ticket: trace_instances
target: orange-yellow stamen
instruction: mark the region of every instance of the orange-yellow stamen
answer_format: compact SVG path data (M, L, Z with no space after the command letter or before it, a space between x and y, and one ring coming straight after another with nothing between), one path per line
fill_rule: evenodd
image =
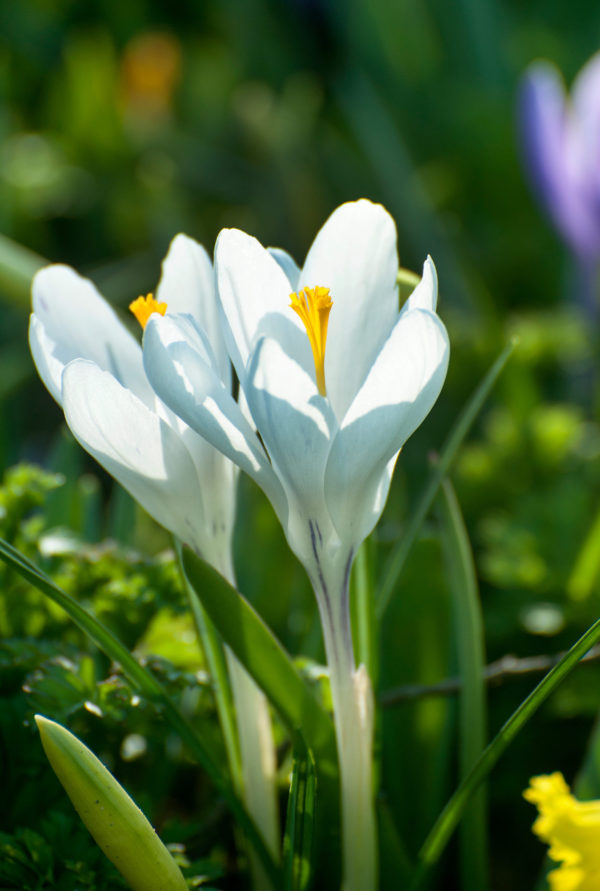
M322 396L326 395L324 367L326 341L329 315L332 305L329 288L317 286L313 288L306 287L300 292L290 294L291 302L290 306L298 315L304 324L312 349L315 367L316 379L319 392Z
M167 310L167 304L163 302L158 303L150 292L146 297L140 296L129 305L129 308L143 329L144 329L151 315L156 312L164 316Z

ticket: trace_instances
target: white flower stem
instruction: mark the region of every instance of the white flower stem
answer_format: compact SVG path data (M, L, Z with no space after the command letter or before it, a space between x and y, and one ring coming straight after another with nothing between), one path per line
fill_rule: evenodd
M339 760L341 789L343 874L343 891L374 891L377 887L377 845L373 790L372 753L373 721L372 693L369 678L364 665L355 668L348 595L349 559L344 567L320 565L314 585L321 618L328 664Z

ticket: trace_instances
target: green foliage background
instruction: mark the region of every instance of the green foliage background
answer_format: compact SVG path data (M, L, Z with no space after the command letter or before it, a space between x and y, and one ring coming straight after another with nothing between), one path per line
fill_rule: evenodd
M427 252L435 259L452 349L449 379L438 404L400 458L388 508L369 548L369 570L375 584L427 474L429 451L439 448L452 420L510 335L520 335L519 347L455 465L453 478L474 549L484 613L488 659L559 652L597 618L600 599L600 457L598 335L579 315L574 274L567 254L532 199L520 165L515 128L516 91L523 69L537 56L554 59L570 79L599 44L600 8L592 2L413 1L213 0L201 3L4 1L0 3L0 231L51 261L67 262L91 277L119 307L154 288L170 238L182 230L210 248L222 226L237 226L290 251L301 261L318 227L340 202L362 196L383 202L397 220L401 262L418 271ZM126 683L66 620L9 571L0 567L0 736L6 804L0 814L0 888L114 888L119 881L94 850L47 767L30 720L35 710L67 723L107 761L159 826L163 838L185 844L193 873L226 888L245 887L234 867L232 829L207 780L195 770L152 708L136 701ZM62 430L62 416L37 378L25 343L29 296L19 283L0 281L0 465L6 473L0 493L0 534L25 552L147 659L208 733L217 736L213 707L167 539L105 476ZM497 767L490 782L492 888L533 889L543 852L529 832L533 811L519 796L530 775L560 769L572 781L583 759L598 709L599 668L583 666L557 693ZM382 793L394 824L414 853L456 782L455 708L451 699L427 698L381 710ZM409 560L380 635L378 691L409 683L434 683L455 672L451 612L435 512ZM318 621L307 583L287 549L270 507L251 484L241 481L236 563L240 586L294 655L306 656L308 669L323 658ZM490 689L490 731L494 732L534 683L528 676ZM453 851L440 872L439 888L459 887Z

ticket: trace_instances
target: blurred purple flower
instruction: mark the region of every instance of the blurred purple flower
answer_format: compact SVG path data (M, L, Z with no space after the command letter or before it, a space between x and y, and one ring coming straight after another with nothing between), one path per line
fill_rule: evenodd
M600 52L594 55L577 76L569 98L560 72L551 62L541 61L533 63L524 75L520 93L519 122L527 169L534 188L556 227L575 255L582 271L592 277L600 257Z

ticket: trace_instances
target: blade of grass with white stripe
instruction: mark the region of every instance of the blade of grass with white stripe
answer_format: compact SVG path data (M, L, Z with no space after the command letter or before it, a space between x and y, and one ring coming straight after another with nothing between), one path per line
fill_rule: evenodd
M452 796L427 837L418 855L419 866L409 891L415 891L422 887L427 876L442 854L473 794L518 734L546 700L577 665L581 659L600 639L600 618L585 632L518 707L505 723Z
M316 771L312 753L301 745L297 745L295 750L286 819L283 853L284 859L284 880L283 891L305 891L311 885L313 838L315 823L316 793Z
M475 566L468 536L458 501L450 481L446 478L442 484L439 501L440 515L442 523L442 545L448 583L453 603L453 623L461 688L458 709L460 776L464 779L483 752L486 740L486 710L484 629ZM487 806L485 789L479 788L462 817L460 831L461 891L485 891L489 884L488 868Z
M243 785L241 758L232 693L222 644L216 629L204 610L196 592L186 577L182 562L182 548L179 542L175 540L175 548L197 635L202 648L210 675L213 694L227 755L232 780L236 793L240 796Z
M443 445L439 458L434 468L404 531L388 561L383 573L383 579L377 597L376 611L378 619L382 618L388 606L404 564L417 537L423 522L431 507L441 484L453 461L459 448L503 369L516 348L517 340L513 339L502 351L480 383L460 413Z
M119 664L128 680L149 700L160 706L166 720L186 744L208 774L227 803L233 815L254 846L269 876L277 888L279 871L265 845L261 835L219 764L219 756L196 732L175 706L157 679L133 657L120 641L108 629L58 586L26 557L6 541L0 539L0 558L14 569L35 587L64 609L70 617L111 660Z

